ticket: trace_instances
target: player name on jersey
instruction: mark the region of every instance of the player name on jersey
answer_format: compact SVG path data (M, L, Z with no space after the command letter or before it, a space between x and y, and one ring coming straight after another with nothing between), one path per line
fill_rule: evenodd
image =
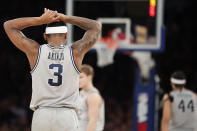
M61 53L49 52L48 57L48 59L53 60L60 60L58 61L64 60L64 53Z
M177 96L182 97L191 97L191 95L190 94L186 94L180 93L181 94L177 94Z

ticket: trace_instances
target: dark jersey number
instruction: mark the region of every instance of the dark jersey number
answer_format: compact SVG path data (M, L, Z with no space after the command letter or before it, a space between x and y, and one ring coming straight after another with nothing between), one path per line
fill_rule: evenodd
M61 73L63 72L63 66L60 64L51 64L50 66L49 64L49 69L53 69L56 68L59 70L56 72L54 72L54 76L58 78L57 79L56 81L58 82L54 82L54 79L56 78L50 79L48 79L48 84L52 86L60 86L62 83L62 77Z
M178 103L178 107L181 111L182 109L182 112L185 112L186 108L190 110L192 111L190 112L194 112L194 105L193 100L190 100L188 104L187 105L186 107L185 103L186 104L184 101L185 100L181 100L179 104Z
M185 112L185 105L183 100L181 100L178 106L179 109L183 111L181 112Z
M191 109L191 112L194 112L194 104L192 100L191 99L187 106L188 109Z

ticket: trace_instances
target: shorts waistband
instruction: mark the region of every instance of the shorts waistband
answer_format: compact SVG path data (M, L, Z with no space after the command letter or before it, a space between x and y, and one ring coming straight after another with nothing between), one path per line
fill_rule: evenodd
M62 108L69 109L74 109L75 110L77 108L65 106L60 107L56 107L46 106L40 106L35 109L38 109L48 108L55 109L64 109Z

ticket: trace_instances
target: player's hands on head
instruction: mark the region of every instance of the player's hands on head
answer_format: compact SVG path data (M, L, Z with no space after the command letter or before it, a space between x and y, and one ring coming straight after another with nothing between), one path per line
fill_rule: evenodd
M68 16L61 13L58 13L59 19L61 21L66 22L66 19L67 21Z
M50 10L45 8L44 11L44 13L40 16L41 20L42 23L45 24L46 24L59 21L60 20L60 16L59 16L57 11Z

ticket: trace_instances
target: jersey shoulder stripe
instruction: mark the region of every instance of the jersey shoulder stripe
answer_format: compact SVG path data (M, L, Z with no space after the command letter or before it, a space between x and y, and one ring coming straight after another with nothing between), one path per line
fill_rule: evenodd
M38 52L38 54L36 62L34 66L30 72L32 74L36 68L38 64L40 59L41 49L42 45L40 45Z
M73 52L71 47L69 47L70 51L70 54L73 66L78 73L80 74L80 72L75 63L73 56Z

